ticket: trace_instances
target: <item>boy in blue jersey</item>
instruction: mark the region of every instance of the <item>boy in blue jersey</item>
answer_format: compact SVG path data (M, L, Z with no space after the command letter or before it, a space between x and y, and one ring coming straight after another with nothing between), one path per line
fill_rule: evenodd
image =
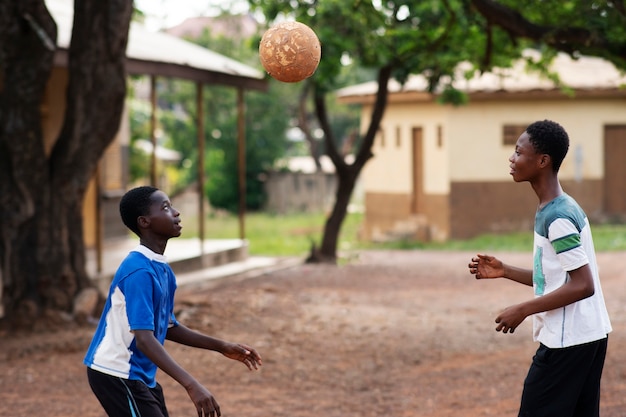
M181 235L180 213L173 207L166 194L156 188L145 186L129 190L120 201L120 213L124 224L141 238L139 246L129 253L118 269L112 282L106 303L97 328L84 360L91 388L108 415L112 417L167 417L168 413L161 387L156 381L157 368L169 375L185 388L196 408L198 416L221 416L220 407L212 394L174 360L163 347L165 339L190 346L219 352L231 359L243 362L250 370L257 369L261 364L261 356L250 346L223 341L192 330L177 322L173 312L176 280L173 272L163 256L168 240Z
M532 270L511 266L492 256L478 254L469 264L469 272L478 279L505 278L533 287L535 298L504 309L496 318L496 331L511 334L526 317L533 315L534 340L540 343L525 380L518 417L599 417L600 383L607 348L608 334L612 329L602 293L589 221L577 202L562 190L558 177L558 171L569 147L569 138L563 127L552 121L544 120L531 124L517 141L514 153L509 159L511 174L515 182L529 181L540 202L535 216L533 262Z

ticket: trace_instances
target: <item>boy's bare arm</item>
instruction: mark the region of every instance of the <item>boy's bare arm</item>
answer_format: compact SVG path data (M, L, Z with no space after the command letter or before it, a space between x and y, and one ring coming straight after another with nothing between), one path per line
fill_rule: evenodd
M254 348L244 344L233 343L224 341L201 333L190 329L180 323L179 325L168 329L167 339L178 343L193 347L216 351L231 359L239 361L246 365L251 370L256 369L263 364L260 356Z
M506 278L523 284L529 286L533 286L532 277L532 270L528 269L520 268L505 264L494 256L477 254L479 255L474 256L468 266L471 274L475 275L476 279Z
M213 395L184 369L174 360L154 336L152 330L134 330L137 347L142 352L163 371L175 380L185 388L195 406L199 416L219 417L221 413L219 405Z
M569 272L570 279L560 288L550 293L523 303L509 307L502 312L496 319L497 326L496 330L505 333L513 333L516 327L528 316L541 312L557 309L571 304L593 295L595 291L591 269L588 264L584 266Z

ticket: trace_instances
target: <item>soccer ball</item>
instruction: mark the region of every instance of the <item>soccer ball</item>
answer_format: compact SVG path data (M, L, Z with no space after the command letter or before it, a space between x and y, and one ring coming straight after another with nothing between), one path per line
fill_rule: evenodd
M280 81L291 83L301 81L311 76L317 68L321 57L321 48L319 40L313 30L306 25L299 22L291 21L277 24L265 32L260 42L259 49L260 61L267 72L274 78Z

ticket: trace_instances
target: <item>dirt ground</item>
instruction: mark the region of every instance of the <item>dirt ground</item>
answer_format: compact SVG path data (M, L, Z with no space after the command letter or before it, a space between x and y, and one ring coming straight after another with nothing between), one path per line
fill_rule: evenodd
M250 372L242 365L220 355L165 343L174 357L208 387L220 403L223 416L278 416L301 417L338 416L443 417L516 416L523 381L535 348L528 318L513 335L496 333L494 321L499 309L532 297L530 289L505 280L476 281L466 270L472 253L408 251L363 251L345 266L303 265L258 276L230 278L178 289L178 317L184 324L225 339L248 343L262 353L264 365L260 371ZM0 416L13 417L38 415L72 417L100 417L105 416L87 384L82 359L93 329L82 327L61 332L26 336L0 334ZM626 415L626 284L626 253L598 254L603 286L613 326L602 386L602 417L622 417ZM195 410L184 389L160 373L171 417L195 416ZM529 253L496 253L503 260L522 265L531 265Z

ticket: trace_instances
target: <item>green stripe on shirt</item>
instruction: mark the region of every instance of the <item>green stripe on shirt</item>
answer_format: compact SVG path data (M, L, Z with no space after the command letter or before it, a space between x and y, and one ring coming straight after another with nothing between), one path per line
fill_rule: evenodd
M562 253L580 246L581 242L580 234L575 233L562 237L551 242L553 247L557 254Z

